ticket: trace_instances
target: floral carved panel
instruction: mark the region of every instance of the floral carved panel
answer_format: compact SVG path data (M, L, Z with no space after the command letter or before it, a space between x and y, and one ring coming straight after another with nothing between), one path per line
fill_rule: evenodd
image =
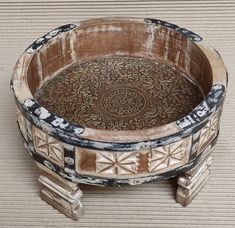
M151 153L149 153L149 172L153 173L156 172L161 172L166 171L170 169L178 167L186 163L188 159L189 150L191 142L191 138L187 138L161 147L159 147L152 149Z
M126 153L118 152L111 153L109 152L98 152L96 158L96 170L98 173L115 174L125 175L126 174L133 174L137 172L137 165L138 161L136 152L124 152Z
M212 141L216 136L218 131L218 115L217 113L211 117L206 125L201 129L199 143L199 153L200 153L208 146L209 146Z
M33 135L34 145L36 152L40 154L49 160L53 162L62 167L64 162L64 155L62 143L53 137L47 134L41 130L35 127L33 127Z
M110 152L96 150L92 150L83 148L76 147L75 151L76 163L76 170L78 174L96 175L106 177L112 177L118 176L121 178L125 178L133 176L145 175L162 173L186 164L188 162L191 145L191 135L190 137L183 139L165 146L156 147L156 148L145 149L137 151L125 152L110 151Z

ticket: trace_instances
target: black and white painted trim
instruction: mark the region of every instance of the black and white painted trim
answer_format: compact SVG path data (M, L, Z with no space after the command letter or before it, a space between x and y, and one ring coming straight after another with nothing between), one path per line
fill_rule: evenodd
M74 146L72 146L68 144L64 144L64 169L66 173L73 173L71 174L75 173L75 155Z
M190 113L186 116L176 122L177 126L178 126L180 131L174 134L167 136L151 140L143 141L130 142L126 143L120 142L97 141L83 138L82 134L86 129L82 126L73 124L63 118L57 116L53 113L51 113L39 104L33 99L26 99L22 106L16 97L16 102L23 114L26 118L40 129L52 136L65 143L89 149L99 150L128 152L131 151L138 151L143 149L148 149L166 145L180 140L198 132L207 122L210 116L215 112L216 112L221 105L224 99L225 93L225 87L222 85L214 85L211 91L205 99Z
M27 48L25 52L31 54L35 53L36 52L46 44L53 38L63 33L71 30L77 27L77 25L75 24L66 24L51 31L46 34L35 41Z
M225 95L225 87L222 85L216 84L218 85L214 85L208 95L197 107L193 109L194 110L181 119L176 122L179 127L184 130L188 129L200 123L206 119L221 106L221 104Z
M26 99L23 105L23 108L28 114L30 118L36 126L40 128L44 131L50 133L54 135L58 134L59 135L63 133L63 135L64 135L68 134L69 136L74 137L78 136L82 133L84 132L84 128L82 126L78 125L74 125L67 121L63 118L56 116L54 113L50 112L46 109L40 105L33 99Z
M144 21L149 24L153 24L158 26L162 26L180 33L187 38L195 42L199 42L203 40L202 37L201 37L195 33L187 29L180 27L179 26L162 20L158 19L145 18Z

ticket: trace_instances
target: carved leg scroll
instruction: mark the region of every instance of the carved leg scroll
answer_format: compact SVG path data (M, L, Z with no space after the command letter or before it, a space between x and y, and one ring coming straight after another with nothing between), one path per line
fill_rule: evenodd
M83 207L80 200L82 193L77 184L67 181L62 178L58 175L54 173L50 172L50 170L46 171L45 173L45 168L41 165L37 163L37 165L40 169L41 170L41 174L39 177L40 188L40 192L41 198L56 209L70 218L74 220L78 220L83 214Z
M200 191L204 186L205 185L210 173L209 168L211 164L212 160L212 156L207 156L207 158L205 158L198 163L195 167L187 171L182 175L179 176L178 181L178 187L176 197L176 201L182 205L183 207L187 206Z

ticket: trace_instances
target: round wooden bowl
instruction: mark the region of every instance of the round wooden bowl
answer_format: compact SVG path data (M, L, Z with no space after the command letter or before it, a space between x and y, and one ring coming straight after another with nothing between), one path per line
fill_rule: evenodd
M78 183L106 186L134 185L178 176L177 201L186 206L201 188L208 177L211 160L210 154L217 140L219 129L219 122L227 84L227 72L222 60L217 51L205 44L200 36L186 29L167 22L155 19L119 18L103 18L87 20L74 24L67 24L49 32L30 45L19 59L14 69L11 85L17 106L17 120L26 147L41 171L40 180L42 198L69 217L76 219L82 214L81 193Z

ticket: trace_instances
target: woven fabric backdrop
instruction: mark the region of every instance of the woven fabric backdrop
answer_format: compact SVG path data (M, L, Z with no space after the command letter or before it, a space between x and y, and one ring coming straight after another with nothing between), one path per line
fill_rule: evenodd
M124 1L94 0L90 1L82 0L78 1L72 0L67 1L59 0L26 0L22 1L16 0L0 0L0 140L0 227L123 227L204 227L235 227L235 112L235 0L219 0L179 1L175 0L167 1ZM211 170L212 174L207 184L190 206L184 208L175 203L176 181L165 181L157 183L146 184L135 187L111 188L101 188L89 186L81 186L84 193L82 200L86 211L83 217L79 222L74 222L58 212L41 200L38 192L39 188L37 181L38 173L30 157L24 149L16 124L14 100L9 88L9 83L13 67L18 57L32 41L52 29L60 25L94 17L102 17L105 16L124 16L151 17L169 21L190 29L199 34L220 52L226 64L229 74L229 86L222 119L222 125L219 140L213 155L213 164Z

